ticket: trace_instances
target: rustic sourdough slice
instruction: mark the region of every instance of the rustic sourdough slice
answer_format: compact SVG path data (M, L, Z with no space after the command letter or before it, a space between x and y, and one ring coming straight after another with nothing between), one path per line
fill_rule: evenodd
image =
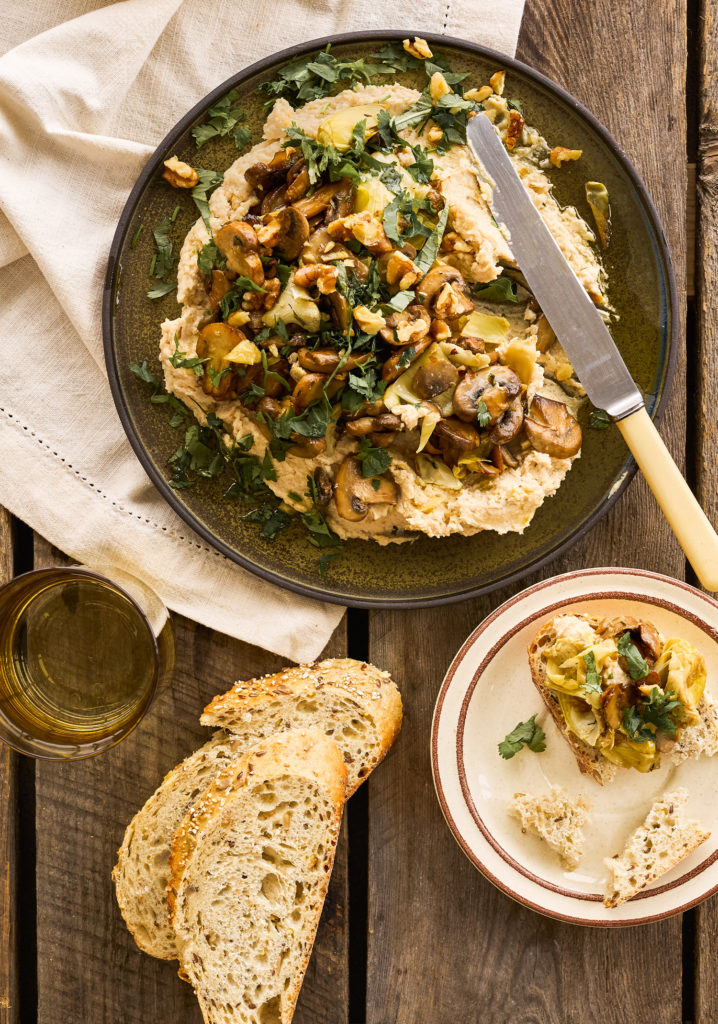
M193 984L206 1024L290 1024L308 962L331 871L346 793L346 768L339 747L319 729L292 731L273 736L225 767L179 827L172 842L169 902L183 976Z
M141 950L159 958L172 959L177 956L174 934L169 921L166 896L171 838L182 819L225 762L238 756L264 737L291 727L320 727L334 738L342 750L349 774L349 793L354 791L386 754L400 729L402 716L401 696L388 674L354 659L339 659L287 670L270 676L239 683L209 704L201 720L207 724L228 723L234 735L222 731L171 771L128 826L113 874L117 897L124 920Z
M586 743L566 728L566 723L556 696L545 684L546 674L546 664L542 654L554 642L555 634L554 619L543 625L530 645L528 651L530 668L533 681L561 734L571 748L580 771L584 774L588 775L601 785L614 778L618 767L602 756L598 750ZM602 620L586 615L576 616L589 624L592 628L597 629Z
M112 876L115 883L116 895L122 915L139 948L145 952L162 959L174 959L177 955L174 933L169 920L166 893L169 877L170 844L175 830L193 804L205 791L222 766L245 753L248 745L243 739L234 739L220 730L202 747L193 753L166 775L162 783L131 821L125 833Z
M253 743L257 739L286 729L320 727L333 738L343 752L348 771L348 794L352 794L388 752L401 727L402 707L400 693L388 674L370 664L352 659L330 659L315 664L288 668L275 674L238 682L227 692L214 698L201 715L201 724L222 728Z
M697 710L700 716L700 722L696 725L682 730L680 738L670 755L671 761L677 765L689 758L694 759L703 756L713 757L718 753L718 707L706 688L698 704Z
M604 906L612 908L626 901L672 868L691 853L711 835L698 822L682 820L682 811L688 795L686 789L679 789L665 795L653 804L643 824L632 833L622 853L604 860L609 872L604 891Z
M563 867L570 871L576 870L580 862L584 840L583 827L587 821L590 804L581 796L571 797L567 789L554 786L548 792L536 796L517 792L507 806L509 814L520 821L522 831L534 833L548 844L558 855Z

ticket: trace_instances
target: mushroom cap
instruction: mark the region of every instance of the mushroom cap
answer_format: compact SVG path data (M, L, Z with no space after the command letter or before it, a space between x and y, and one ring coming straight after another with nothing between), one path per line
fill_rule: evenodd
M480 434L476 428L453 417L441 419L437 424L431 436L448 465L455 465L460 457L467 452L477 448L480 443Z
M466 422L474 422L477 418L479 402L483 401L489 416L486 426L492 426L497 423L521 391L521 383L518 377L510 368L500 365L493 365L483 369L467 373L457 386L453 400L455 414Z
M262 285L264 281L264 272L261 261L257 253L258 243L256 234L252 226L244 221L232 221L222 226L214 235L215 243L226 259L228 268L236 274L250 278L255 284Z
M368 506L372 504L394 504L398 501L400 492L396 483L388 477L364 478L361 462L353 456L348 456L341 464L336 475L334 497L338 514L347 521L358 522L364 519L368 512ZM376 480L380 481L378 487L373 486Z
M582 433L580 425L570 413L564 403L549 399L541 395L535 395L528 413L524 420L526 434L532 446L536 451L560 458L570 458L579 451L582 441Z
M502 445L513 439L519 432L523 426L524 412L521 398L517 396L489 432L489 438L494 445Z
M281 232L281 237L276 249L286 260L293 260L298 257L309 237L309 226L306 216L294 206L287 206L278 211L275 216L279 221Z
M437 359L429 358L417 371L412 381L412 390L423 399L431 399L443 393L458 382L459 376L457 368L445 358Z
M418 286L416 292L417 296L423 304L428 304L438 296L445 284L454 282L464 285L464 277L458 269L447 264L443 263L436 266L428 272Z

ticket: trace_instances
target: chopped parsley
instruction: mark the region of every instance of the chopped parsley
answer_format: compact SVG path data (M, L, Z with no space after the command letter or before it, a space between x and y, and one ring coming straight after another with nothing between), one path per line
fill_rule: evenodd
M477 404L477 417L476 417L480 427L484 428L488 426L491 420L491 414L490 414L483 398L481 398Z
M223 182L223 174L215 171L206 169L194 168L199 177L199 183L191 190L191 195L200 214L208 230L210 229L209 218L210 213L208 200L213 191Z
M233 89L208 110L208 121L193 127L192 132L197 148L199 148L212 138L226 136L232 133L237 149L243 149L251 139L251 130L245 123L246 115L239 104L239 98L237 90Z
M390 466L392 459L386 449L382 448L373 447L369 439L364 437L360 441L359 449L356 455L362 466L362 474L364 478L373 478L382 475Z
M176 288L176 283L167 281L173 267L173 245L170 238L171 222L170 218L166 218L154 228L153 233L156 250L151 262L149 270L149 275L159 280L147 291L147 298L156 299L168 294Z
M634 680L638 680L643 678L648 674L650 670L648 665L631 639L631 634L627 630L619 639L617 644L619 655L625 658L630 676Z
M215 268L220 269L226 268L226 259L216 245L213 239L207 242L197 254L197 264L200 270L205 274L209 276Z
M671 716L671 712L682 706L675 692L671 690L665 693L658 687L654 686L642 706L640 712L642 717L645 721L654 725L656 729L674 737L676 732L676 724Z
M498 745L498 750L501 757L507 760L512 758L525 746L534 752L542 752L546 749L545 734L543 730L536 722L536 713L528 721L519 723Z
M585 681L583 687L584 691L588 693L602 693L602 688L601 679L597 667L595 652L592 650L583 655L583 659L586 671L585 676Z

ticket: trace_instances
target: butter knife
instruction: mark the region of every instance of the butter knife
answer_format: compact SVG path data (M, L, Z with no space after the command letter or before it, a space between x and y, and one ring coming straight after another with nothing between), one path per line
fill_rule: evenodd
M648 414L642 398L599 312L576 276L530 198L501 139L488 117L478 114L468 122L467 138L477 162L478 177L489 187L488 201L496 222L506 230L511 251L530 288L574 368L592 403L612 416L702 585L709 590L718 591L718 536L672 458Z

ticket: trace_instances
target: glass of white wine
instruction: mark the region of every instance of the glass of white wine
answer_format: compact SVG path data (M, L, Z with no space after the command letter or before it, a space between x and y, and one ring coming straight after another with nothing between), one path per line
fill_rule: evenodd
M111 565L98 565L91 568L82 566L56 567L32 571L17 577L0 590L0 738L24 755L52 759L83 759L103 752L128 735L146 713L159 687L169 678L174 662L174 638L170 617L163 603L145 583Z

